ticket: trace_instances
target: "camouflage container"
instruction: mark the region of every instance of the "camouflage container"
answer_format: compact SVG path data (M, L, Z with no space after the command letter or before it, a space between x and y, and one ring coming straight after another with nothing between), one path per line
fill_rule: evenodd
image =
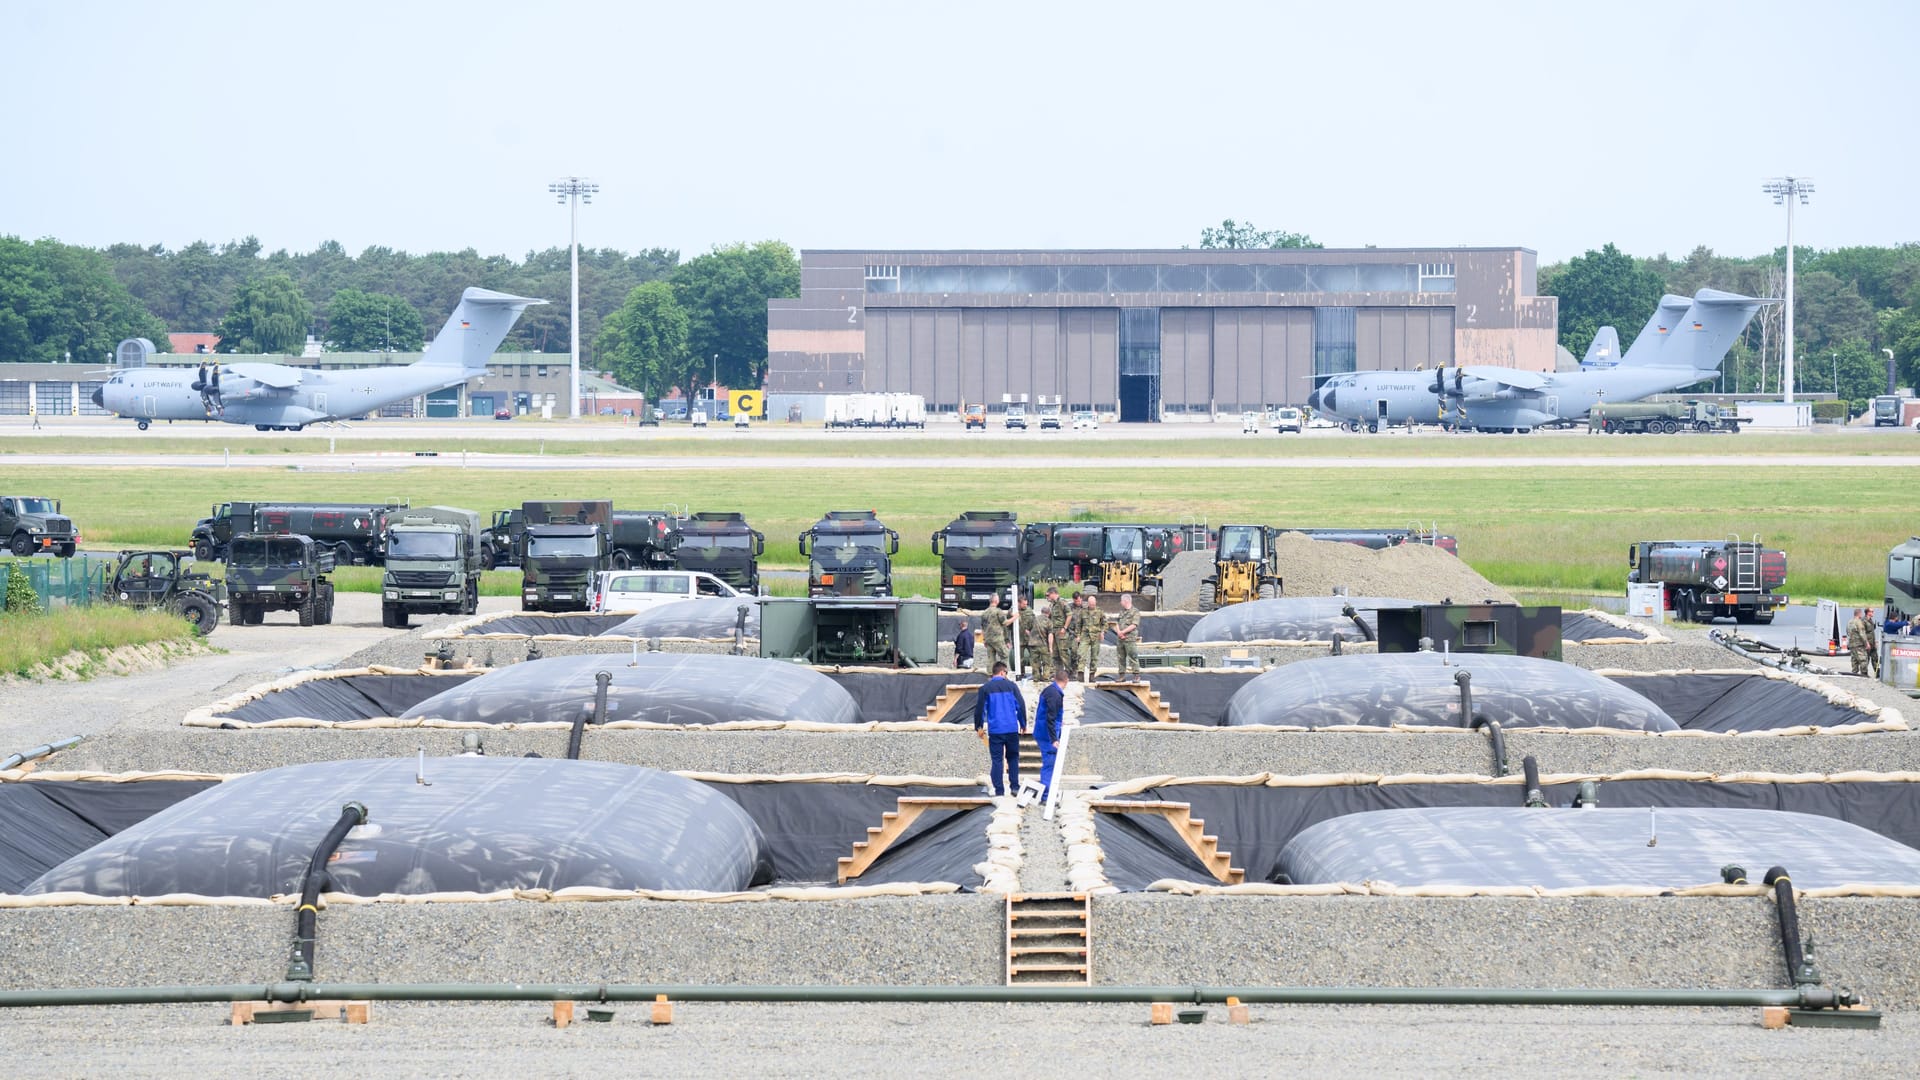
M1380 610L1377 614L1377 641L1380 654L1419 652L1424 638L1432 650L1458 654L1516 655L1555 660L1562 659L1562 609L1557 606L1528 606L1504 604L1424 604L1397 610Z

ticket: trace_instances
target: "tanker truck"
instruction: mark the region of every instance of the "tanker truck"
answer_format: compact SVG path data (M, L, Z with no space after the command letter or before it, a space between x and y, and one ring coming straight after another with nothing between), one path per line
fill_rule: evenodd
M1741 623L1770 623L1776 610L1786 605L1788 596L1777 591L1785 585L1787 574L1786 552L1765 547L1757 536L1752 539L1640 541L1629 548L1629 583L1662 583L1665 607L1682 621L1703 623L1727 616Z

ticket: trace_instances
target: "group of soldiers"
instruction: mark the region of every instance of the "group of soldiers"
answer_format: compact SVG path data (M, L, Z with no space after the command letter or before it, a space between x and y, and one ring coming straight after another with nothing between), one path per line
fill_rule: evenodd
M1120 610L1110 616L1098 609L1092 587L1063 602L1056 585L1047 590L1047 612L1035 612L1024 596L1017 600L1017 611L1009 614L995 595L982 617L981 643L987 654L987 671L997 662L1009 662L1010 633L1018 632L1024 669L1044 678L1059 670L1074 678L1091 682L1099 663L1101 641L1110 629L1117 640L1117 669L1123 675L1139 672L1138 649L1141 622L1128 594L1122 594Z

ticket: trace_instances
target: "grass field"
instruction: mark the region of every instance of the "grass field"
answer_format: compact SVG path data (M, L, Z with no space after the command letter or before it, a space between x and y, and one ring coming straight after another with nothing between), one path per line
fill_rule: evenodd
M61 608L42 614L0 613L0 674L24 675L37 665L77 651L92 657L119 646L146 644L159 641L187 641L194 633L182 619L160 611L138 611L123 607Z
M1497 464L1446 470L1278 470L1207 468L1138 470L1105 459L1065 471L995 464L955 469L863 469L857 458L827 458L815 469L477 471L418 469L372 474L310 473L268 468L200 469L28 467L8 469L7 487L60 497L92 547L185 546L190 526L215 502L231 498L340 499L410 498L415 505L442 503L488 511L535 498L611 497L617 506L743 511L768 537L767 566L800 567L795 536L827 509L871 508L900 533L903 588L932 588L931 534L964 509L1013 508L1027 521L1077 517L1338 526L1398 526L1418 521L1457 535L1464 559L1501 586L1572 593L1622 593L1627 546L1636 539L1758 536L1790 553L1789 594L1863 603L1881 598L1886 552L1920 526L1912 510L1914 479L1908 468L1706 467L1636 465L1522 468ZM341 573L342 588L372 588L377 571L358 567ZM518 575L496 572L485 585L488 595L512 594Z
M552 439L541 439L538 421L523 431L450 432L415 438L380 438L371 424L357 428L352 438L334 439L325 433L279 433L264 439L249 431L169 438L65 436L52 432L0 437L0 458L13 454L217 455L227 451L234 459L266 463L295 454L350 454L474 453L572 456L699 457L719 453L772 457L881 455L909 459L949 457L957 453L1012 462L1035 454L1066 454L1091 460L1122 461L1139 456L1201 460L1222 456L1263 459L1383 458L1417 454L1464 454L1491 459L1557 456L1627 460L1653 453L1676 456L1840 454L1861 457L1914 454L1920 445L1909 430L1791 434L1743 433L1737 436L1590 436L1582 432L1543 432L1524 437L1472 434L1444 435L1428 430L1417 436L1367 436L1316 432L1313 437L1263 435L1238 438L1207 430L1141 440L1082 437L1070 432L1029 433L1029 437L966 437L946 428L943 437L845 432L823 438L794 438L777 426L745 434L722 429L702 434L672 429L657 431L602 425L591 428L592 438L555 421Z

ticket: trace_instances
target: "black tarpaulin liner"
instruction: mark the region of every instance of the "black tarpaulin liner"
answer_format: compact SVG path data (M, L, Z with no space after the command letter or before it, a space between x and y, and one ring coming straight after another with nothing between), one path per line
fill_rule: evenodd
M1122 891L1143 891L1154 882L1165 879L1217 884L1217 880L1176 834L1170 822L1157 815L1096 813L1097 836L1103 858L1101 868L1111 884ZM1234 866L1242 865L1239 853L1226 845L1223 837L1220 848L1230 855ZM1209 819L1206 826L1210 834L1219 835ZM1258 880L1249 872L1244 880Z
M896 810L901 797L974 795L978 788L925 785L891 785L790 781L728 782L704 778L705 783L739 805L760 827L773 862L775 880L782 883L831 883L837 880L838 858L851 855L854 842L868 840L867 828L882 826L882 814ZM975 818L980 848L960 863L924 866L930 876L889 878L898 881L943 881L975 887L982 879L971 867L986 858L986 821ZM901 850L920 833L952 816L953 810L926 812L890 850ZM872 884L877 866L849 884Z
M860 719L869 722L923 721L928 709L950 685L976 685L985 682L988 674L978 671L912 672L824 671L823 675L845 690L855 701Z
M640 653L636 658L618 654L553 657L522 662L479 676L408 709L402 717L485 723L571 723L594 705L597 672L610 672L607 722L636 721L680 725L756 721L852 724L862 719L852 698L823 674L801 665L752 657L711 654Z
M1832 727L1874 721L1874 717L1828 700L1824 694L1788 681L1759 674L1691 673L1687 674L1611 675L1612 680L1661 706L1684 730L1716 732L1753 731L1802 726Z
M1101 690L1088 685L1083 696L1079 721L1082 725L1144 723L1158 720L1133 693Z
M1146 680L1180 717L1182 723L1209 726L1224 726L1231 700L1245 685L1263 673L1256 670L1193 670L1168 669L1151 671L1134 677Z
M1282 850L1278 867L1296 884L1376 882L1401 886L1520 886L1550 889L1642 886L1680 888L1720 882L1720 867L1737 863L1756 877L1774 864L1787 867L1797 888L1810 889L1862 884L1920 885L1920 852L1860 827L1824 817L1783 811L1727 808L1665 808L1653 813L1641 808L1555 809L1444 807L1377 811L1335 818L1301 832Z
M647 638L730 639L734 636L741 606L747 610L744 636L758 639L761 609L752 597L703 597L678 600L656 605L631 615L603 632L601 636Z
M155 781L116 783L57 781L32 781L0 784L0 894L17 893L48 870L113 835L212 785L212 781Z
M356 674L312 679L267 694L220 716L243 724L290 718L308 718L338 721L397 716L418 703L461 684L477 675Z
M628 619L627 613L609 614L587 613L524 613L504 615L466 628L462 631L463 637L490 634L588 637L599 636Z
M1644 629L1625 627L1578 612L1562 612L1562 640L1572 642L1611 639L1635 639L1646 640L1648 636Z
M1445 656L1437 652L1392 654L1355 654L1314 658L1282 666L1253 679L1235 695L1228 710L1228 726L1281 725L1315 728L1340 725L1468 727L1468 718L1461 716L1457 673L1470 672L1473 713L1509 727L1603 728L1656 732L1679 730L1677 724L1653 702L1590 671L1557 661L1508 655Z
M735 803L705 785L669 773L613 763L523 758L452 757L427 761L428 784L417 783L415 760L387 759L316 763L264 771L227 781L136 824L49 871L23 890L30 894L71 891L110 896L192 895L266 897L296 893L314 847L352 800L368 806L372 826L349 835L329 867L329 890L361 896L586 887L617 889L740 891L772 880L772 862L758 827Z
M1524 801L1524 790L1518 784L1445 783L1399 783L1308 786L1269 786L1225 784L1169 784L1123 798L1187 803L1251 881L1268 880L1277 867L1281 850L1303 830L1338 817L1380 810L1431 807L1512 807ZM1862 826L1898 843L1920 849L1920 784L1895 781L1784 783L1736 783L1700 780L1617 780L1597 784L1601 807L1715 807L1780 810L1821 816ZM1121 888L1142 887L1125 885L1115 871L1116 853L1106 842L1113 821L1141 816L1099 814L1097 820L1109 878ZM1553 807L1570 806L1578 784L1548 784L1542 791ZM1187 880L1208 881L1203 868ZM1766 868L1747 867L1755 875Z
M1239 603L1204 615L1191 627L1186 640L1191 643L1253 641L1330 641L1337 635L1351 642L1363 638L1358 626L1341 612L1349 605L1368 626L1369 634L1377 633L1377 610L1399 610L1419 606L1422 602L1395 597L1328 597L1285 597Z
M990 843L986 829L993 810L989 805L961 811L940 811L921 815L922 819L860 876L848 882L849 886L906 883L950 882L972 890L985 882L975 867L988 859Z

